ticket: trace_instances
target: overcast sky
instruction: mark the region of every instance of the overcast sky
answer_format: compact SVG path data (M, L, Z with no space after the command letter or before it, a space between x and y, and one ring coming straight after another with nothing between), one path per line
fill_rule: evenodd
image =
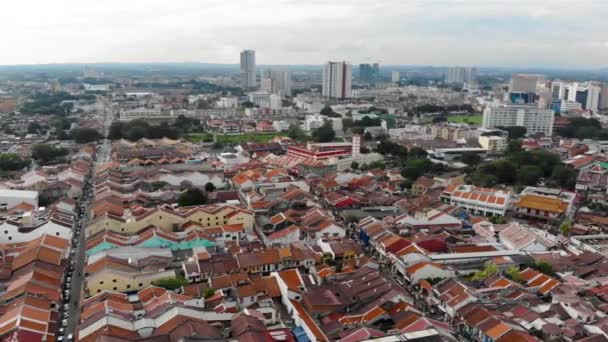
M319 64L329 60L346 60L356 63L379 61L383 64L540 66L589 67L608 67L608 0L526 0L462 0L458 1L362 0L38 0L2 0L0 11L0 64L124 62L143 62L194 61L216 63L238 63L240 50L249 48L257 50L257 64Z

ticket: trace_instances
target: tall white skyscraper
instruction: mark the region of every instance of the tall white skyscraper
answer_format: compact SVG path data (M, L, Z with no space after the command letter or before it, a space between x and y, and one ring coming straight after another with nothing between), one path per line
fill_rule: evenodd
M291 75L290 71L284 70L273 70L267 69L262 72L262 89L274 94L278 94L282 96L289 95L291 94Z
M392 71L392 81L393 83L397 83L400 82L401 76L399 71Z
M446 72L445 77L445 82L453 84L469 82L476 79L477 69L473 67L449 67Z
M344 62L328 62L324 67L323 74L322 96L329 98L348 98L352 97L352 67L350 63Z
M243 50L240 55L241 84L244 89L249 89L256 88L257 84L256 77L256 71L255 50Z

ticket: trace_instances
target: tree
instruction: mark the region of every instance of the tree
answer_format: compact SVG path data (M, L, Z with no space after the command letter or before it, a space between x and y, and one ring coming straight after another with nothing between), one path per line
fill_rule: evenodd
M302 130L300 126L296 124L291 124L287 132L288 137L295 140L301 140L305 138L306 137L306 133Z
M363 134L363 138L365 141L369 141L373 140L373 138L372 134L368 131L369 132L365 132L364 136Z
M323 125L321 127L314 131L312 135L316 142L331 142L335 137L335 132L332 127L332 123L329 121L325 121Z
M254 103L250 101L246 101L242 103L242 106L245 108L251 108L255 107Z
M187 190L181 194L178 198L178 204L183 207L188 206L202 205L207 203L208 199L207 195L204 192L197 188L193 188Z
M410 149L408 153L411 158L426 158L428 154L425 150L419 147L414 147Z
M416 159L408 160L406 166L402 169L401 173L403 177L407 178L413 181L421 176L429 170L431 166L431 162L426 158L424 159Z
M188 280L181 276L177 276L179 277L171 278L163 278L156 280L152 282L153 285L167 289L172 291L180 288L183 286L188 284Z
M60 157L67 155L69 152L66 148L62 148L56 147L46 144L35 144L32 148L32 158L38 161L43 163L48 162Z
M206 288L203 292L203 298L206 299L210 298L215 294L216 290L213 288Z
M520 273L519 267L515 266L510 266L505 270L505 274L512 280L516 282L521 282L522 280L521 271Z
M482 161L482 157L479 154L470 152L463 153L461 161L466 164L469 165L475 165L480 164L478 163Z
M335 113L331 107L329 106L325 106L320 112L321 115L329 117L341 117L339 114Z
M502 216L500 216L494 215L490 217L490 222L494 224L504 224L506 223L506 219Z
M471 278L471 280L481 280L486 278L497 273L498 273L499 270L497 265L493 263L487 263L485 267L482 271L475 272Z
M537 261L536 263L532 265L533 268L543 273L551 276L555 274L554 273L552 266L548 263L544 261Z
M27 130L29 134L37 134L41 131L42 127L38 122L34 121L35 122L30 122L28 125Z
M5 171L11 171L22 170L30 164L30 160L23 158L16 154L10 153L4 153L0 155L0 170Z
M532 186L537 184L540 179L543 175L543 173L540 167L532 165L525 165L520 168L518 172L518 182L519 184Z
M558 187L572 190L575 186L578 173L576 170L569 168L562 164L558 164L553 170L551 176L551 181L554 185Z
M103 136L98 130L91 128L78 128L71 131L71 135L75 142L81 144L96 141L103 138Z
M351 164L351 169L356 170L358 169L359 165L359 163L355 161L354 160Z
M569 237L571 232L572 225L572 221L570 219L566 219L561 223L559 227L560 233L564 236Z
M205 191L208 193L212 192L216 190L216 186L211 182L209 182L205 184Z
M442 116L437 116L432 119L432 123L438 123L447 122L448 120L446 116L440 115Z
M508 131L508 136L511 140L524 138L527 132L527 131L526 127L522 126L516 126L504 127L500 126L496 128Z

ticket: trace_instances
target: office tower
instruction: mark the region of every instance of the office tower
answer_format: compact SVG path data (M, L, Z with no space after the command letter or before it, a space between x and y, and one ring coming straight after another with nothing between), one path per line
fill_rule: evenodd
M247 89L252 89L257 86L256 73L255 50L243 50L240 55L241 80L241 84L242 88Z
M563 100L571 102L576 102L581 104L582 109L591 111L595 114L601 108L603 99L602 95L605 90L603 83L597 82L587 82L583 83L573 82L565 82L557 80L552 82L551 89L551 94L555 103L560 102L556 100Z
M445 82L450 84L454 84L468 82L475 80L477 71L476 72L476 68L470 67L449 67L446 72L445 77Z
M359 80L361 83L365 83L372 84L376 82L377 78L377 74L379 69L378 64L370 65L372 64L360 64L359 67Z
M267 69L262 72L262 90L265 90L273 94L278 94L283 96L291 94L291 75L290 71L278 70L273 70Z
M394 71L392 72L392 76L391 78L393 83L399 83L401 78L400 72L398 71Z
M329 98L338 98L340 99L352 97L352 65L346 62L329 62L324 65L323 73L322 96Z
M544 81L544 76L540 75L528 74L516 74L511 77L509 88L509 92L528 93L536 93L537 85L540 82Z
M482 127L490 129L495 129L501 127L507 127L520 126L525 127L528 134L543 133L547 136L551 136L553 128L554 114L553 110L540 108L534 105L504 104L494 104L485 108L483 115L483 120Z
M379 63L374 63L372 66L372 78L373 82L371 83L374 83L380 80L380 74Z
M608 109L608 86L606 83L602 83L601 88L600 98L599 109Z

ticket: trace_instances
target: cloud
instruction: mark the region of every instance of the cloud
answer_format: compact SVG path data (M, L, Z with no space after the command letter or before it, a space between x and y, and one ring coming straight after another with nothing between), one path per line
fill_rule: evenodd
M322 63L330 59L344 59L359 63L371 58L387 64L536 65L569 65L583 67L604 67L608 57L608 51L601 46L608 28L608 2L582 1L575 6L565 1L546 1L424 0L230 0L182 0L169 2L163 0L130 1L106 0L102 1L86 0L5 0L0 15L0 32L4 33L0 64L121 61L128 62L169 61L198 61L224 63L238 63L238 52L246 47L256 49L258 64ZM600 42L599 46L588 42Z

